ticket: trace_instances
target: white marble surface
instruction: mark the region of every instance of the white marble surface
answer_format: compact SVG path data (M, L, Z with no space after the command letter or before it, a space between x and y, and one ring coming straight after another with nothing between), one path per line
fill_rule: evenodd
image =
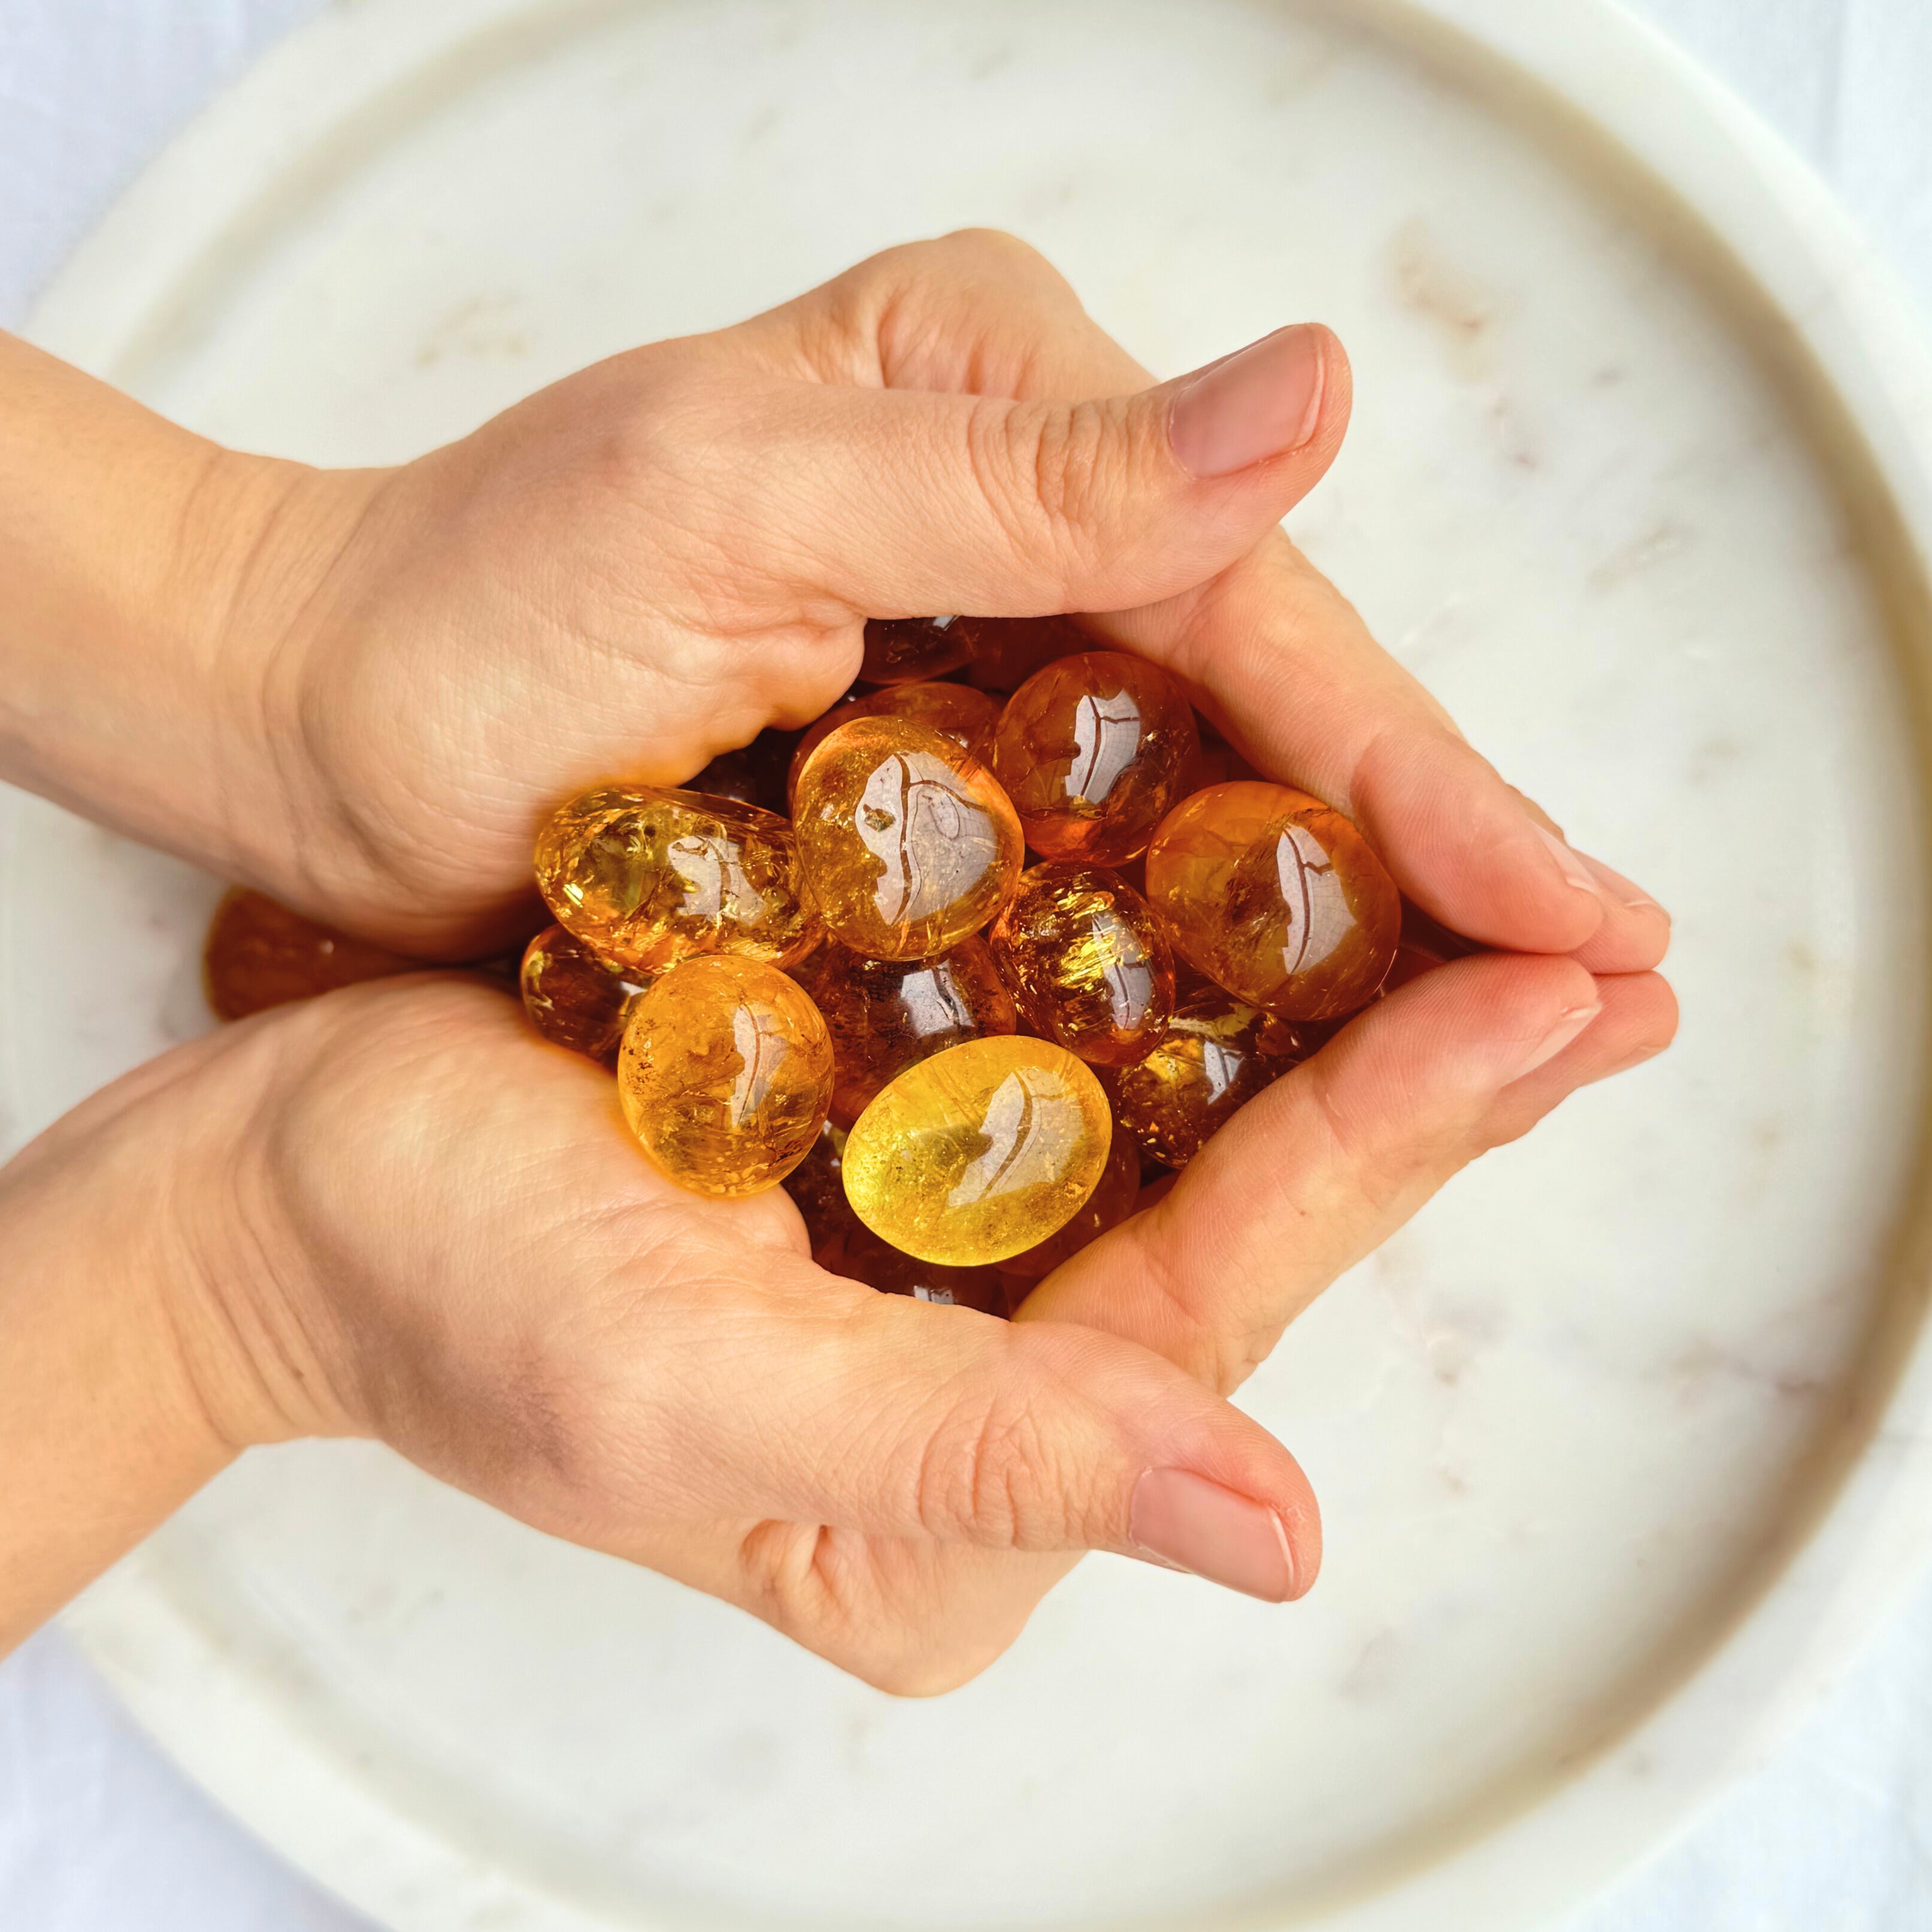
M226 1852L220 1826L100 1708L56 1641L43 1639L0 1678L0 1924L94 1929L332 1923L331 1910L250 1848ZM1585 1920L1592 1932L1631 1928L1820 1924L1890 1932L1922 1922L1931 1894L1910 1826L1932 1755L1899 1713L1926 1714L1930 1678L1909 1634L1858 1676L1837 1714L1814 1720L1807 1748L1788 1753L1672 1854ZM34 46L70 48L92 22L102 59L68 62L86 83L69 94L69 124L112 130L121 167L140 158L130 128L147 140L224 56L232 59L272 22L269 8L208 10L206 38L197 43L184 7L158 38L114 33L113 10L67 1L36 23L14 0L0 0L0 94L60 101L24 75ZM1870 71L1872 98L1888 86L1904 108L1917 97L1900 84L1900 56L1882 38L1916 30L1910 8L1888 26L1882 9L1774 8L1775 28L1737 34L1732 44L1760 65L1766 101L1800 134L1855 155L1854 182L1876 182L1898 148L1875 140L1860 94L1832 108L1816 86L1817 50L1834 48L1841 74ZM34 168L0 159L8 194L22 180L37 210L73 209L68 224L47 214L25 228L13 290L23 290L53 258L112 178L106 140L80 134L68 151L77 164L65 175L48 158ZM1424 1364L1459 1373L1485 1338L1453 1300L1416 1300L1401 1280L1399 1256L1383 1311L1434 1325L1419 1341ZM1436 632L1406 639L1424 673L1448 683L1472 673L1454 607L1438 613ZM190 366L174 372L181 406L258 423L274 397L209 392ZM1400 275L1424 324L1456 302L1426 248L1418 243ZM1919 200L1894 194L1882 212L1894 233L1907 242L1927 222L1922 177ZM1723 12L1711 4L1678 9L1685 31L1721 36ZM1337 514L1309 533L1346 549L1346 518ZM119 62L127 103L99 77ZM0 139L26 141L23 120L8 121ZM320 435L320 425L292 422L291 436ZM459 415L479 392L451 398ZM1406 614L1391 590L1390 616Z

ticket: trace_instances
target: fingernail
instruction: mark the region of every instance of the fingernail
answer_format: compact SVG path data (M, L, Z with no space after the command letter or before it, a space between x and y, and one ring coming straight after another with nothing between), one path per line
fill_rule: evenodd
M1590 869L1583 856L1570 848L1564 841L1539 824L1534 827L1538 835L1555 858L1568 884L1588 894L1602 905L1608 906L1612 902L1609 894Z
M1275 1510L1188 1470L1159 1468L1144 1472L1136 1485L1130 1506L1130 1538L1140 1554L1249 1595L1275 1603L1287 1600L1296 1594L1294 1562L1285 1527Z
M1668 912L1634 883L1596 859L1580 854L1599 885L1629 910L1654 910L1669 918Z
M1569 1046L1591 1024L1602 1011L1600 1002L1594 1002L1566 1010L1547 1034L1538 1041L1505 1060L1500 1084L1508 1084L1546 1064Z
M1198 479L1225 476L1268 458L1300 449L1312 437L1319 418L1326 380L1325 331L1308 324L1285 328L1183 380L1170 405L1170 445L1183 467Z

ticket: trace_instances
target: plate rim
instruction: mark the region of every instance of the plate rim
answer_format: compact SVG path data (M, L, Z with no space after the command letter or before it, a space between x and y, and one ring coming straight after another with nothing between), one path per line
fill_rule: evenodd
M1932 774L1926 721L1932 638L1922 610L1932 579L1932 343L1896 274L1820 179L1757 116L1661 32L1612 0L1313 0L1300 8L1368 26L1600 142L1607 162L1676 209L1773 318L1843 421L1828 431L1883 495L1915 610L1891 621L1914 694L1922 812ZM1586 1769L1490 1830L1370 1896L1307 1917L1286 1901L1258 1902L1187 1919L1201 1930L1318 1923L1330 1932L1417 1932L1448 1923L1508 1932L1581 1903L1686 1828L1734 1778L1760 1760L1889 1617L1932 1552L1932 1327L1924 1317L1932 1252L1924 1216L1903 1240L1893 1278L1916 1320L1862 1450L1784 1566L1672 1692ZM366 0L332 8L279 41L160 152L64 264L28 319L27 338L96 373L122 372L153 352L194 292L273 226L274 210L317 188L387 120L420 104L447 64L497 43L546 42L630 10L640 0ZM391 1808L274 1700L258 1698L220 1642L160 1587L137 1551L62 1619L146 1731L230 1813L325 1888L385 1924L416 1932L457 1932L484 1912L510 1912L531 1932L611 1932L618 1921L477 1862L421 1821ZM0 797L0 851L12 814Z

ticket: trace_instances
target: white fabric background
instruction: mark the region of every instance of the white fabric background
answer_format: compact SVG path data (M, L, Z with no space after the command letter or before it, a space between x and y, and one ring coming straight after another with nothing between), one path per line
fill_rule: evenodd
M1562 1932L1922 1932L1932 1925L1932 1581L1895 1625L1769 1765L1735 1789L1662 1858L1560 1929ZM47 1633L0 1669L0 1928L34 1932L368 1932L361 1921L298 1877L219 1813L137 1734L61 1637ZM0 0L0 326L11 326L115 194L210 93L322 0ZM1731 82L1834 184L1932 310L1932 0L1635 0L1635 4Z

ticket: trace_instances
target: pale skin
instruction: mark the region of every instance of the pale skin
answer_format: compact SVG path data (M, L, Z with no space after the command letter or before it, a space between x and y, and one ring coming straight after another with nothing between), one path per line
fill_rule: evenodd
M1412 898L1492 948L1406 986L1247 1108L1171 1189L1040 1285L1012 1322L882 1295L816 1269L784 1195L713 1202L663 1181L625 1132L608 1076L538 1040L500 993L448 974L359 987L195 1042L98 1094L0 1172L0 1650L16 1642L249 1445L308 1435L368 1435L537 1527L648 1565L752 1611L843 1667L894 1691L929 1694L966 1681L1010 1645L1044 1591L1090 1550L1162 1560L1276 1600L1304 1592L1321 1563L1316 1504L1291 1453L1227 1400L1302 1307L1470 1160L1671 1039L1666 915L1627 880L1563 846L1274 527L1330 463L1346 429L1350 379L1340 344L1303 328L1180 382L1154 386L1039 257L1009 238L975 233L894 250L738 328L634 351L538 394L461 442L394 470L332 473L218 449L21 344L0 340L0 775L366 936L433 959L475 956L524 926L535 827L565 796L616 776L674 784L767 724L802 724L850 682L866 616L1084 611L1094 630L1168 667L1257 769L1313 790L1358 818Z

